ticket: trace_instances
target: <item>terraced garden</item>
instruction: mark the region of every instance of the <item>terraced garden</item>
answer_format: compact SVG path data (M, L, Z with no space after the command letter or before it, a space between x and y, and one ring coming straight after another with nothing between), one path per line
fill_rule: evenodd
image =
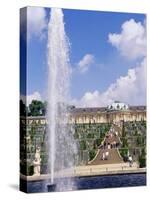
M122 143L120 150L119 148L120 153L124 159L124 161L126 161L129 154L132 155L133 159L138 162L139 162L140 167L145 167L146 163L146 122L144 121L137 121L139 122L133 121L135 122L124 122L122 128L122 137L120 138Z
M85 165L94 158L101 143L112 125L113 124L104 123L102 124L91 123L87 124L74 124L74 137L76 140L78 147L78 156L75 157L76 165ZM23 166L27 163L27 168L22 168L24 174L32 175L33 171L33 162L36 148L38 145L41 149L41 169L43 173L46 171L47 161L46 147L45 145L47 140L46 129L46 125L37 124L33 124L26 127L22 125L22 132L20 148L22 153L20 154L22 167ZM138 122L134 121L135 122L124 122L120 130L120 134L121 144L119 147L119 151L125 162L127 161L127 157L130 153L135 161L139 162L140 167L145 167L146 163L146 122L142 121Z

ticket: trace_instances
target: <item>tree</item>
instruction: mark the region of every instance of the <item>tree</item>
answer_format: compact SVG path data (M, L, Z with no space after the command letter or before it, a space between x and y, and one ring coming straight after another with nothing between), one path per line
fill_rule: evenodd
M43 103L43 102L36 100L32 100L31 104L29 106L29 115L32 116L42 116L46 114L46 102Z
M44 115L46 115L47 103L45 100L43 103L42 111L42 115L46 116Z
M125 137L126 136L125 125L124 120L122 123L122 137Z

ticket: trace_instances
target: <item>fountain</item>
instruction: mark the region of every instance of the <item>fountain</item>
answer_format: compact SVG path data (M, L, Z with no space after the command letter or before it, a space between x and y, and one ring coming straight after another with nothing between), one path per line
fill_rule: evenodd
M48 144L49 162L51 179L49 185L47 186L49 191L57 189L57 190L62 191L67 189L71 190L75 185L73 178L68 178L66 183L63 182L64 171L67 169L73 169L74 163L74 158L76 154L76 145L73 136L73 127L69 123L69 112L68 108L69 94L70 70L69 59L69 41L66 35L64 27L63 14L62 10L57 8L52 8L51 13L50 20L48 26L48 109L47 113L48 129ZM55 178L55 174L59 174L56 180Z

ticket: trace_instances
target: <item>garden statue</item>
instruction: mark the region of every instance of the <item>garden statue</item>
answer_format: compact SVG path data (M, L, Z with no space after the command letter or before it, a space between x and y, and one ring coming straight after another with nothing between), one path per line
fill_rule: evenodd
M39 147L36 149L35 158L33 162L34 170L34 175L37 175L35 176L40 175L40 167L41 163L40 152L40 148Z

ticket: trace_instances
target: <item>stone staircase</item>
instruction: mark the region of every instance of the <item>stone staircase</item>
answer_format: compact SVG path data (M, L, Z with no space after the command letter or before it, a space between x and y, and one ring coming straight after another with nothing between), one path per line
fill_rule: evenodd
M118 152L118 149L103 149L105 150L100 149L97 154L95 158L90 162L88 163L91 165L99 165L110 164L123 163L123 160L120 156ZM103 158L103 153L106 153L104 152L109 152L109 154L106 160L101 159Z
M118 147L120 144L120 139L119 137L120 133L118 133L118 130L116 125L112 125L112 126L106 135L104 139L104 140L100 146L94 159L87 164L90 165L97 165L110 164L123 163L123 160L119 153L118 148ZM117 135L116 133L117 131Z

